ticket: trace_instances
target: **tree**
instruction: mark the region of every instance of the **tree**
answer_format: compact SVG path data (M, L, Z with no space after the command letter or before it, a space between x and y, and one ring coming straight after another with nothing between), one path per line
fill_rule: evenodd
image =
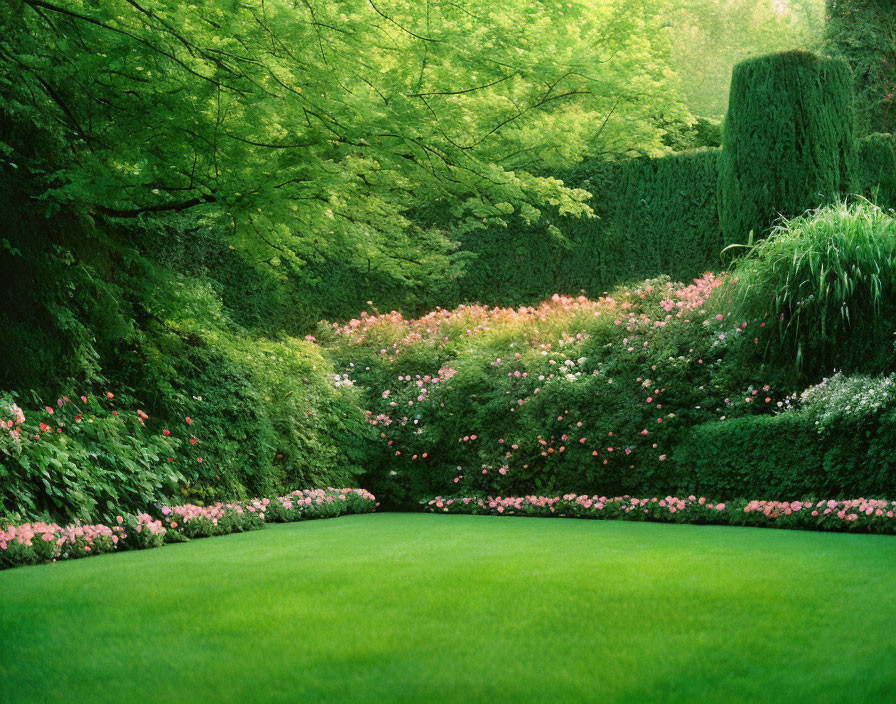
M13 0L0 10L0 112L9 120L48 131L57 141L63 161L6 143L7 158L43 174L45 200L83 205L93 216L129 218L184 211L226 226L228 242L273 267L298 266L320 251L341 252L413 280L445 269L453 246L444 227L425 227L411 215L425 204L444 203L452 214L455 233L515 214L529 220L565 214L588 215L587 195L539 172L586 155L620 156L633 149L660 154L664 132L690 121L668 66L669 36L660 17L664 2L650 8L633 0L513 3L457 0L275 0L257 4L225 0L194 4L177 0Z

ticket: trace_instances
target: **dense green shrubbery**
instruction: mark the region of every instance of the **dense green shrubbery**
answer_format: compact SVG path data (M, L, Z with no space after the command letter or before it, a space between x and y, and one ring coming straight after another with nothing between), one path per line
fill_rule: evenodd
M686 483L667 460L682 429L702 420L755 413L778 398L760 376L764 370L726 361L732 341L754 332L745 322L708 313L703 303L719 281L709 276L688 287L657 279L595 301L557 297L535 308L503 309L469 306L450 311L439 310L418 320L406 321L399 315L367 316L319 334L339 366L366 389L371 424L380 432L382 458L371 458L371 472L364 481L388 502L407 503L452 489L470 492L526 493L570 490L624 493L663 491Z
M146 428L147 415L142 411L118 411L109 392L109 398L98 399L91 396L63 397L42 409L22 409L9 398L0 396L0 515L34 518L40 516L87 521L106 519L120 512L139 512L152 502L176 493L184 479L181 472L189 464L203 462L189 441L192 435L182 422L172 431L158 429L152 432Z
M777 364L795 364L811 378L819 378L834 368L874 372L890 369L893 361L893 312L896 308L896 219L870 203L860 202L852 205L839 204L784 223L775 229L769 237L752 248L736 268L737 282L730 293L736 318L764 320L760 341L762 351Z
M882 497L890 495L896 486L896 385L896 376L878 378L836 376L804 392L797 406L779 415L741 418L702 424L687 433L675 451L675 460L682 475L690 478L687 490L716 496L792 500L813 496L847 497L851 496Z
M21 406L54 406L58 397L79 387L88 397L111 387L126 406L142 408L159 427L178 428L186 417L196 418L194 429L202 444L203 462L178 467L177 488L188 496L205 500L274 494L289 486L350 484L363 465L365 441L371 436L352 390L335 385L333 369L313 343L287 336L285 331L307 330L311 319L290 324L290 287L273 274L267 279L211 231L182 216L142 223L104 222L74 210L44 215L21 189L27 185L0 178L0 200L9 225L0 244L0 271L8 291L0 310L0 389L17 389ZM132 510L173 481L165 467L128 472L141 488L109 485L101 465L68 444L58 458L73 474L67 484L54 475L49 487L32 471L18 467L4 494L4 509L37 519L47 512L57 519L100 517L113 510ZM152 441L116 439L108 432L106 455L117 463L142 462L142 451L160 455ZM27 446L22 462L37 447ZM52 442L39 445L49 453Z
M409 503L426 496L449 493L519 495L565 491L642 495L695 489L719 498L747 497L829 496L836 491L859 494L892 486L887 458L877 449L863 454L863 464L845 460L826 477L812 470L846 451L832 441L817 458L799 442L816 427L808 412L771 416L794 393L846 361L851 371L874 370L893 357L893 340L881 314L894 304L893 273L876 288L874 282L892 270L889 248L895 221L870 204L832 207L790 222L727 275L728 283L714 293L721 281L709 275L688 286L661 279L619 289L600 299L554 297L538 306L516 309L463 306L407 321L398 313L364 316L318 333L338 368L364 388L372 426L379 432L381 457L372 457L366 483L391 503ZM787 321L799 315L804 365L798 370L791 353ZM869 344L864 348L843 324L843 304ZM849 279L836 298L838 256ZM769 451L761 440L767 433L781 439ZM668 461L682 441L687 445L678 462ZM872 447L886 447L893 439L879 434ZM827 408L833 403L821 398L806 407ZM735 454L723 454L726 443L734 443Z
M857 175L860 193L884 208L891 209L896 208L896 134L872 134L859 140Z
M659 158L638 158L616 163L588 162L561 177L593 194L590 204L597 217L565 220L556 232L510 217L506 226L471 232L463 238L460 253L465 262L463 273L452 282L437 303L451 306L470 301L504 305L529 305L556 293L598 295L622 283L665 274L677 280L696 277L708 269L717 268L723 243L719 234L716 200L718 149L701 149Z
M758 238L781 215L793 217L852 191L854 186L855 150L852 81L849 68L843 60L824 58L805 52L788 52L747 60L737 65L733 72L729 106L723 130L723 145L719 165L719 213L721 229L727 243L746 243L751 232Z

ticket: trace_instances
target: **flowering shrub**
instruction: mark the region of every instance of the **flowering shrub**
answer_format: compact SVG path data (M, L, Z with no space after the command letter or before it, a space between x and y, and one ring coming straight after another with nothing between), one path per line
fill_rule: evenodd
M220 502L207 506L189 504L160 507L161 521L165 528L187 539L192 538L227 534L261 528L265 519L265 509L270 500L265 498L242 502L225 504Z
M875 377L865 375L845 376L840 372L801 392L799 399L799 405L802 411L814 424L820 434L839 421L848 420L862 421L896 408L896 373Z
M74 524L62 527L56 524L30 523L8 526L0 531L0 569L22 565L81 557L124 549L141 549L158 547L167 543L262 528L266 521L290 522L312 518L327 518L349 513L373 512L377 505L374 495L362 489L329 489L299 490L275 499L261 498L231 504L159 506L154 509L160 517L156 519L148 513L115 517L111 525L86 525Z
M119 410L113 393L107 392L100 397L84 394L60 397L50 404L24 412L11 398L0 396L0 514L32 516L44 515L85 521L108 520L118 512L135 511L168 493L173 493L184 479L178 467L199 460L200 455L189 441L193 438L185 421L175 431L147 428L149 417L143 410Z
M816 530L857 531L896 534L896 501L870 499L784 502L738 500L719 504L693 494L684 499L672 496L647 498L592 496L567 494L555 497L536 496L516 497L437 497L425 503L424 510L428 512L607 519L810 529Z
M389 502L406 503L449 489L470 493L522 494L566 489L620 493L667 491L688 483L669 459L682 430L701 421L771 412L783 394L762 378L764 370L726 363L731 340L755 338L760 324L737 319L706 304L722 280L709 273L686 286L661 278L622 288L596 300L555 295L538 306L513 309L467 305L451 311L440 309L412 321L398 314L368 315L320 330L317 337L336 361L340 384L348 381L365 392L369 423L379 432L381 455L366 483Z
M266 506L266 521L271 522L289 522L313 518L326 518L333 517L346 513L362 513L374 511L377 505L374 495L364 489L321 489L309 490L298 490L269 502Z

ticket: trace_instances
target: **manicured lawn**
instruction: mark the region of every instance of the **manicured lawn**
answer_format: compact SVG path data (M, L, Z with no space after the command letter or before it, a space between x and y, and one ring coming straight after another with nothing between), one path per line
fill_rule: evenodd
M896 691L896 538L759 529L502 517L377 514L265 527L263 531L203 540L151 550L0 572L0 702L190 702L409 701L794 702L891 701Z

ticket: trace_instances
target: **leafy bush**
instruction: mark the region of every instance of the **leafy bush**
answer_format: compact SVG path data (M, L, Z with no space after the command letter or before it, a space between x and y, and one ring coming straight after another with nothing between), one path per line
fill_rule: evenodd
M760 340L771 361L794 364L810 378L816 378L836 368L875 371L888 369L893 359L892 334L894 329L892 314L896 301L896 219L879 208L865 201L849 205L841 203L783 223L765 240L752 247L747 256L738 263L730 294L733 300L732 309L736 317L764 321Z
M89 521L107 518L123 511L138 511L150 503L175 492L184 478L177 466L199 459L189 443L187 430L150 432L146 427L147 415L142 411L117 411L110 392L107 398L100 399L93 396L61 397L51 406L24 412L7 396L0 397L0 510L6 515L33 517L45 515Z

